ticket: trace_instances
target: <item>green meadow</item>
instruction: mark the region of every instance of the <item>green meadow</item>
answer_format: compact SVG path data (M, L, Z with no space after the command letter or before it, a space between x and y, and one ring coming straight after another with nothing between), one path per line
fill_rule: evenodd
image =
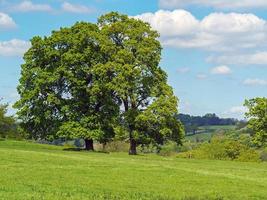
M267 163L253 163L226 161L202 160L179 159L175 157L164 157L149 154L145 155L130 156L125 153L95 153L80 151L68 151L63 149L63 147L44 145L28 142L6 140L8 141L0 141L0 200L23 200L34 199L55 200L59 199L70 200L94 199L98 200L105 199L119 199L132 200L140 199L163 200L182 199L186 200L205 199L230 199L239 200L267 199Z
M213 135L220 132L221 131L231 131L235 130L236 126L234 125L213 125L209 126L200 126L198 131L201 132L193 135L191 134L193 133L188 133L190 134L186 136L186 140L193 142L202 141L200 142L209 141L212 137Z

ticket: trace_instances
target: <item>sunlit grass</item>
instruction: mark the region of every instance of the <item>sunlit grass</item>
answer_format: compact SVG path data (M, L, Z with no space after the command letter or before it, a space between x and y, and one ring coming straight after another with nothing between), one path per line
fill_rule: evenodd
M35 143L11 141L0 141L0 199L9 199L13 200L28 199L47 199L51 200L62 199L108 199L163 199L238 199L242 200L247 199L267 199L267 164L263 163L242 163L230 161L219 161L178 159L173 157L162 157L155 155L147 155L129 156L124 153L110 153L112 154L63 151L61 147L36 144Z

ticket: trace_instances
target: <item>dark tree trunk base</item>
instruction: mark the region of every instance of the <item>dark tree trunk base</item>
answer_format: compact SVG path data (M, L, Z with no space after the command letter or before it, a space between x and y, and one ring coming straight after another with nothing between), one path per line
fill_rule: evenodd
M84 139L85 143L85 150L90 151L94 151L93 143L93 139Z
M137 145L135 140L134 139L130 139L130 144L129 155L137 155L137 150L136 149Z

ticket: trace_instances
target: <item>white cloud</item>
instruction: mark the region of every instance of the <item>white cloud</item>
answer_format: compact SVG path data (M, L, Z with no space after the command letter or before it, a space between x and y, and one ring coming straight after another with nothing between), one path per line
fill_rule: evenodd
M61 7L62 7L62 10L66 12L77 13L90 13L94 12L94 9L83 5L73 4L72 4L68 2L64 2Z
M227 111L230 113L237 114L241 114L247 112L247 108L243 106L235 106L229 109L231 110Z
M267 1L265 0L159 0L160 7L173 9L176 8L180 8L185 6L192 5L202 6L211 7L219 9L231 9L229 10L238 9L243 9L260 8L267 7Z
M203 80L208 78L209 77L205 74L200 73L196 75L196 78L200 80Z
M249 110L246 107L242 106L234 106L232 107L228 110L226 110L226 111L222 113L223 117L239 118L240 119L244 118L245 113Z
M13 39L9 41L0 41L0 56L20 56L24 54L29 48L30 47L30 43L27 41L17 39Z
M227 13L212 13L201 20L196 19L191 13L184 10L178 10L170 11L160 10L154 13L144 13L135 17L138 18L151 24L152 28L159 31L161 35L160 39L163 45L179 48L198 48L204 50L216 52L233 52L256 48L263 47L267 47L267 30L266 21L253 14Z
M257 79L252 79L250 78L243 81L244 86L245 85L250 86L267 86L267 80L259 79L255 78Z
M189 34L194 34L194 32L198 29L199 25L199 21L187 11L183 10L179 10L169 11L160 10L155 13L145 13L141 15L136 16L136 18L138 18L142 20L150 23L152 27L159 31L161 33L162 37L183 36Z
M211 69L211 74L223 75L227 75L232 73L231 69L227 66L223 65L224 66L218 66Z
M22 12L41 11L39 12L49 12L53 10L51 6L47 4L35 4L30 1L24 1L20 3L19 4L14 6L13 8L12 6L12 10Z
M188 67L181 67L183 68L178 68L176 71L181 74L184 74L190 72L190 68Z
M0 30L3 30L12 28L16 27L16 23L14 21L10 16L4 13L1 13L0 11Z
M263 52L259 52L248 54L229 55L215 56L211 56L206 59L208 60L206 61L220 64L224 63L225 64L230 64L249 65L267 65L267 51L261 51Z

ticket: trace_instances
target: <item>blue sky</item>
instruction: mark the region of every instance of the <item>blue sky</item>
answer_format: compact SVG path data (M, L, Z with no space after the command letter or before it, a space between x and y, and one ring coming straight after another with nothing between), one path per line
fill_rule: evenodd
M49 0L45 1L37 0L28 1L14 0L10 1L0 0L0 96L4 98L4 102L14 103L18 97L16 89L20 75L20 66L23 62L22 56L29 46L29 40L36 35L44 36L49 35L51 31L61 27L70 26L77 21L86 21L95 22L98 16L110 11L118 11L143 20L150 23L153 29L159 31L161 35L160 40L163 47L161 67L169 74L169 81L180 101L179 108L180 112L196 115L202 115L211 112L223 117L231 117L242 118L245 110L242 106L245 99L260 96L267 96L267 0L136 0L81 0L77 1Z

